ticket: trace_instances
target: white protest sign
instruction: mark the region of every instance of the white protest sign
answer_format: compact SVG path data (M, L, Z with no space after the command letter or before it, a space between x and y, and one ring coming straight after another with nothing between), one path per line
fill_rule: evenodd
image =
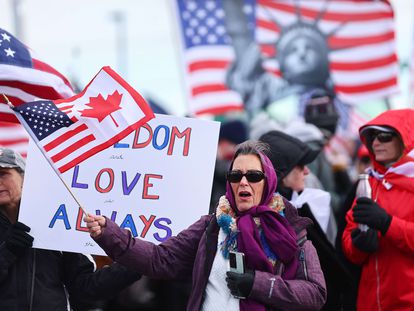
M115 145L93 156L61 176L88 213L105 215L122 227L130 229L134 236L156 243L159 243L180 232L208 212L217 147L219 128L218 122L161 115L157 115L151 121ZM30 234L34 236L34 247L41 248L104 255L103 250L90 238L83 221L83 214L70 194L34 143L30 142L19 219L32 228Z

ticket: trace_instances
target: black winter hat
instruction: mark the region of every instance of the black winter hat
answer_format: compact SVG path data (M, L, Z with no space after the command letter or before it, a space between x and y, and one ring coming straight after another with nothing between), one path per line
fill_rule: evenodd
M219 136L219 140L225 139L235 144L239 144L245 141L248 137L247 128L244 122L240 120L234 119L235 120L231 120L223 122L221 124Z
M270 131L259 138L260 141L267 143L270 147L270 152L269 157L276 171L277 175L279 181L283 179L296 165L305 165L311 163L316 157L319 154L320 150L314 150L308 147L305 143L294 137L279 131Z

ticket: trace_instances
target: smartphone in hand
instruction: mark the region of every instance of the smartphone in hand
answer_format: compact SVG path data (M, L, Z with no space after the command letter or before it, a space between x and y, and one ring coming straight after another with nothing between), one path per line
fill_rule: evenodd
M230 271L233 272L243 274L245 273L245 262L244 253L230 251L229 254L230 267Z

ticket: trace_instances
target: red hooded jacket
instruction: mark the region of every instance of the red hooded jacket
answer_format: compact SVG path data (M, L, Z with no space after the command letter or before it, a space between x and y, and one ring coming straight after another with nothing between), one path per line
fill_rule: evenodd
M351 231L358 226L353 220L352 209L346 215L347 225L342 237L344 254L353 262L362 266L362 273L358 293L357 310L414 310L414 137L413 133L414 127L414 110L410 109L386 111L360 128L360 135L364 127L375 125L391 127L399 133L404 145L403 156L388 169L376 161L371 149L370 154L373 165L373 170L370 179L372 190L372 197L388 214L392 215L392 221L384 237L379 232L379 249L372 254L361 251L353 246L351 236ZM366 144L365 137L361 135L362 143Z

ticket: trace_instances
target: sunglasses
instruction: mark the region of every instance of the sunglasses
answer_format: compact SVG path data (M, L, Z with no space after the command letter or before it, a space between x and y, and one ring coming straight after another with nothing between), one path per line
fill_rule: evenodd
M252 183L256 183L259 182L265 178L265 174L261 171L257 170L249 170L245 173L243 173L239 170L232 170L227 173L227 180L231 183L236 183L240 182L243 177L246 177L247 181Z
M378 139L378 141L382 143L386 143L391 142L394 137L396 137L396 133L388 132L375 132L371 135L370 139L370 143L371 143L376 139L374 138Z

